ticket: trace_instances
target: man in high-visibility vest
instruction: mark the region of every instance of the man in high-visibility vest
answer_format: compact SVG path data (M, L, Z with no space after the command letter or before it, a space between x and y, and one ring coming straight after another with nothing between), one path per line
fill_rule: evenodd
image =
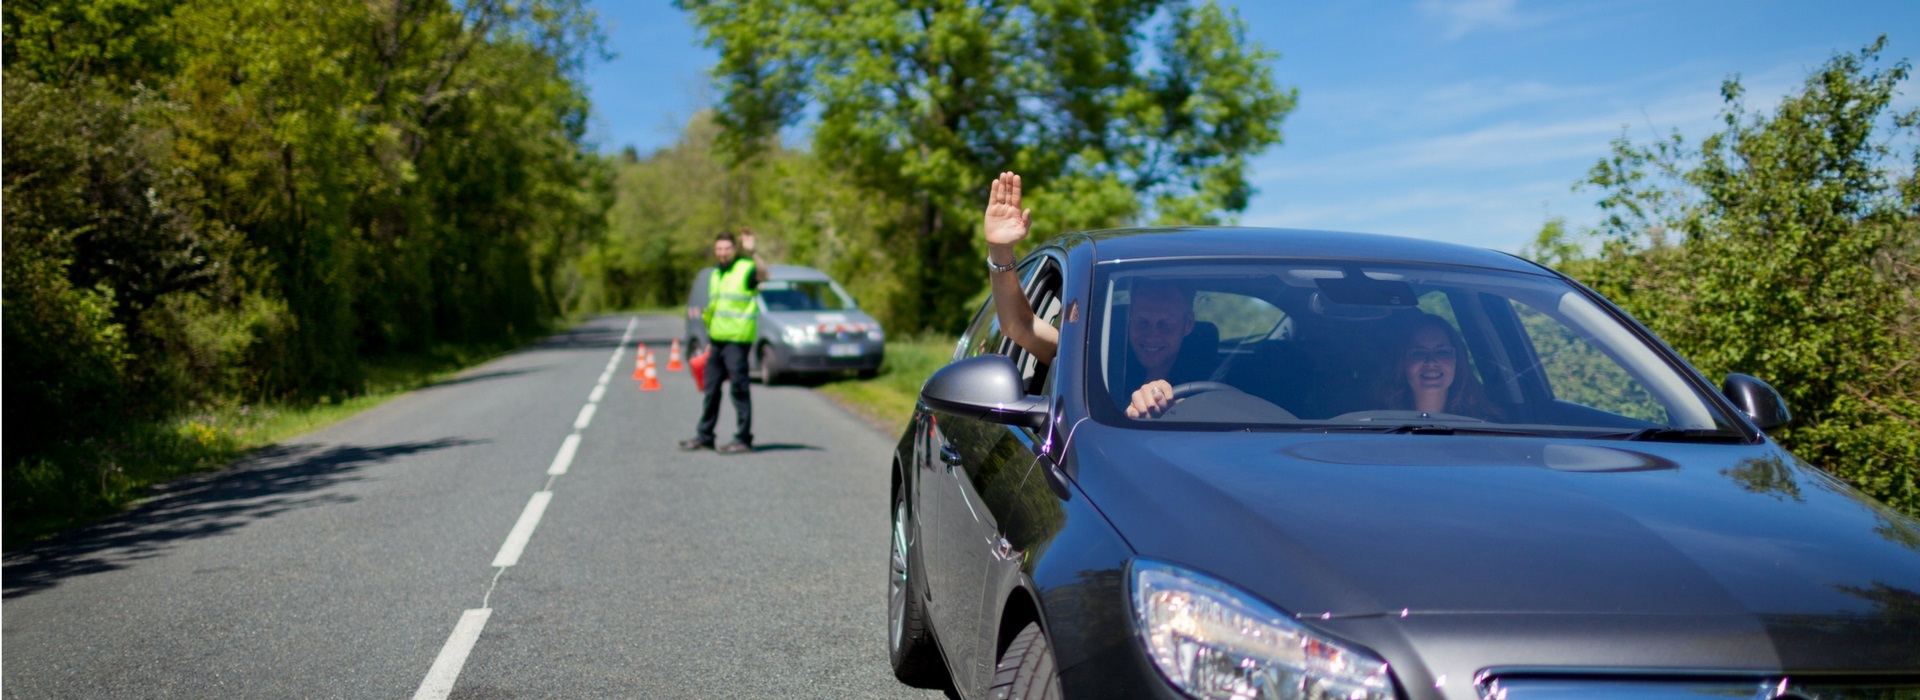
M768 269L757 253L754 233L743 226L737 243L732 233L723 231L717 235L713 247L716 263L707 286L708 299L703 314L710 340L711 353L705 367L702 412L695 437L678 443L681 450L713 449L720 408L722 382L730 382L732 403L737 416L737 428L734 440L716 450L725 455L752 451L750 382L748 372L749 356L756 338L756 294L759 284L768 278ZM749 257L740 259L740 250Z

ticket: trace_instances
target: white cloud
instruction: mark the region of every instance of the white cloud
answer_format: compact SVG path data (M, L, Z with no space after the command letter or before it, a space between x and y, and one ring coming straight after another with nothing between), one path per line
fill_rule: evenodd
M1520 16L1515 10L1515 0L1423 0L1419 9L1426 15L1441 22L1444 27L1444 37L1449 41L1458 39L1481 28L1508 29L1530 26L1539 23L1540 19Z

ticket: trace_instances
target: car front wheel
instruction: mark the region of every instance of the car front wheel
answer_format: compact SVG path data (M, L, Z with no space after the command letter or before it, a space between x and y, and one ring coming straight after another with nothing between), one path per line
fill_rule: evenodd
M776 363L776 353L772 345L760 345L757 360L757 377L763 385L772 386L780 376Z
M907 506L903 494L896 492L893 501L892 539L888 588L888 619L890 658L896 677L902 682L919 687L937 687L944 682L944 670L926 623L919 578L914 565L909 537Z
M1060 700L1062 693L1051 645L1037 623L1029 623L1010 643L999 659L988 697L994 700Z

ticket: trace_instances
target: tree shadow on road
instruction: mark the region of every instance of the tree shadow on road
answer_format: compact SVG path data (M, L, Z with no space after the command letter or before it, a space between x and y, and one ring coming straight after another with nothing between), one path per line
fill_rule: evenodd
M476 443L469 439L443 438L438 440L373 446L301 444L273 446L256 451L229 468L157 486L154 495L117 516L54 539L4 555L4 599L12 599L51 588L69 578L123 569L137 561L162 555L177 542L219 535L256 521L303 508L353 502L354 497L322 492L337 484L359 480L358 470L406 455Z
M420 391L435 389L527 374L547 369L547 367L538 367L480 372L457 376L444 380L433 382L420 387Z

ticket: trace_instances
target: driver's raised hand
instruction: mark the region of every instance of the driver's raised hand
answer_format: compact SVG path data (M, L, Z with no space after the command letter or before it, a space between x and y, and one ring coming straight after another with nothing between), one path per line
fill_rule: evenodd
M1126 408L1126 414L1131 420L1152 417L1157 418L1173 404L1173 392L1171 384L1164 380L1155 380L1144 385L1133 393L1130 405Z
M1021 209L1022 197L1020 176L1011 172L1003 172L992 182L990 194L984 217L984 233L991 252L998 254L994 259L1003 263L1010 263L1013 256L1013 246L1028 235L1030 227L1031 209Z

